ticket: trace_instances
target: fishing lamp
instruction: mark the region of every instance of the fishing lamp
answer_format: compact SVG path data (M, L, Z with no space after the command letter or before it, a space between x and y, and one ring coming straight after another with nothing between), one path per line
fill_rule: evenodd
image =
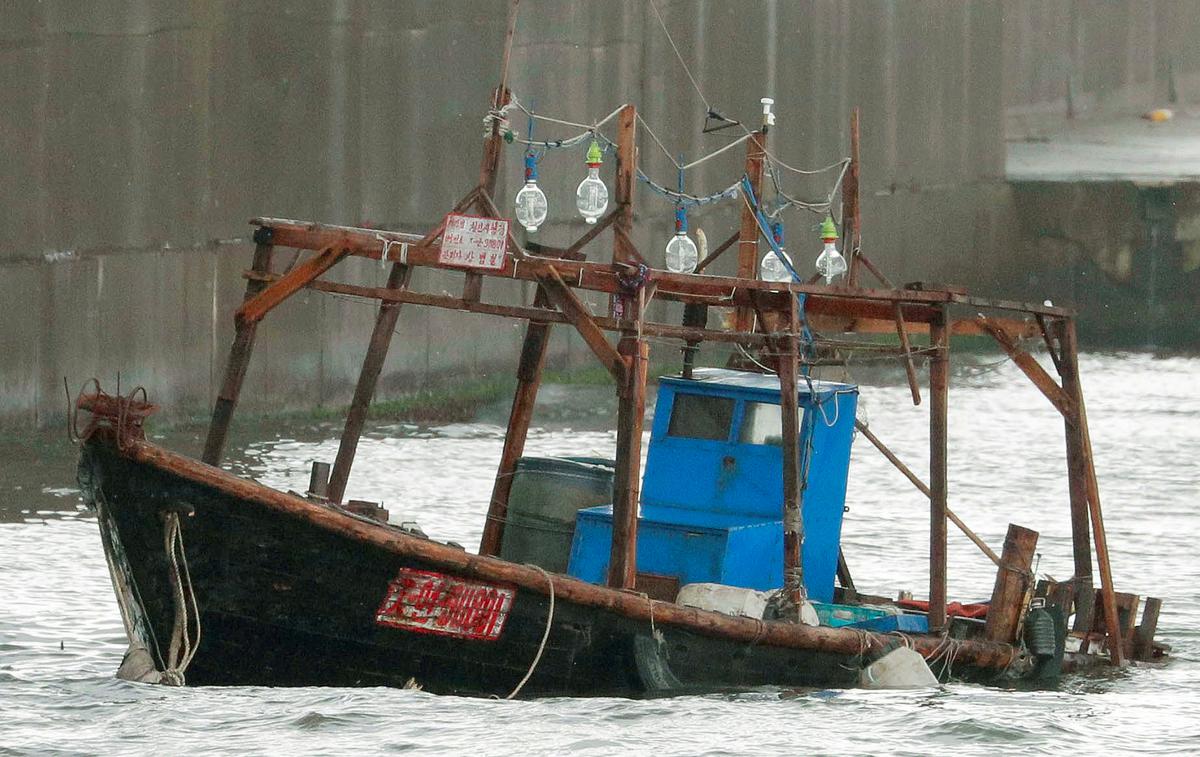
M587 153L585 163L588 170L587 175L578 186L576 193L576 202L578 210L588 224L595 224L597 220L604 212L608 204L608 191L603 181L599 178L598 173L602 160L602 155L598 142L593 139Z
M777 222L772 225L772 235L775 244L768 249L761 262L759 271L762 281L785 283L794 281L791 269L791 260L782 247L784 241L782 224Z
M525 156L525 184L517 194L515 200L516 216L527 232L537 232L540 225L546 220L548 212L548 202L546 196L537 183L536 157L531 149Z
M687 218L684 206L680 204L676 206L675 217L676 234L668 241L665 250L665 262L668 270L677 273L690 273L695 270L698 262L698 252L696 244L687 236Z
M827 217L820 227L820 235L825 247L816 260L817 271L823 276L827 285L831 283L832 279L842 275L847 271L847 264L845 259L838 251L835 245L838 236L836 227L831 217Z

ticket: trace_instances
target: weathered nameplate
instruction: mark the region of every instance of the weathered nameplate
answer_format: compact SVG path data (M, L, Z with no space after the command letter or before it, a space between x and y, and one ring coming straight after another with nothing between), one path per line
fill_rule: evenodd
M439 256L439 263L458 267L499 270L505 265L509 224L508 220L449 213L446 218Z
M484 640L496 640L500 635L515 596L515 589L466 580L441 573L401 568L396 578L389 583L387 592L375 615L377 624L419 632Z

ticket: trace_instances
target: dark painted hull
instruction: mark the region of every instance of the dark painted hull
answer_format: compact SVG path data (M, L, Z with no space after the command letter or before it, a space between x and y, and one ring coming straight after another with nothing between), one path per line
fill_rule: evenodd
M175 619L174 589L164 541L164 512L179 511L187 564L200 613L201 642L185 676L189 685L353 686L403 686L412 681L430 692L506 697L529 671L541 644L550 609L548 594L517 586L502 632L493 640L461 638L381 625L375 618L392 582L403 568L454 575L462 566L403 554L337 528L327 528L172 470L131 459L97 436L83 446L78 476L87 500L97 509L102 535L118 587L128 586L127 629L144 643L161 671ZM578 602L560 595L556 599L548 642L520 696L638 695L762 686L803 687L857 686L864 661L859 655L750 642L632 617L616 609ZM385 525L356 522L353 528L383 529L394 544L423 541ZM955 677L992 678L1000 671L955 667ZM329 512L330 508L296 499L297 506Z

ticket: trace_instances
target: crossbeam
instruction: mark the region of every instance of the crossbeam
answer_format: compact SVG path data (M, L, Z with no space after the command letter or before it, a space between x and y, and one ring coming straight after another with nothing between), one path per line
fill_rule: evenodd
M784 313L790 296L801 293L809 295L805 308L808 313L894 321L893 303L903 303L908 323L929 323L936 318L935 305L954 304L980 309L1013 311L1059 318L1074 315L1072 310L1057 307L973 297L952 289L878 289L833 287L817 284L765 282L757 279L674 273L652 268L647 275L657 286L658 297L669 300L749 308L753 306L746 293L752 290L762 291L768 295L765 306ZM275 245L314 250L332 246L348 248L350 255L378 260L384 246L380 238L411 243L412 235L340 226L325 226L281 219L259 218L254 223L273 229ZM611 293L622 291L617 268L608 263L542 258L527 254L522 261L509 257L500 269L478 271L485 276L533 281L544 266L552 264L573 287ZM410 265L462 271L460 267L439 262L440 245L410 244L406 260Z

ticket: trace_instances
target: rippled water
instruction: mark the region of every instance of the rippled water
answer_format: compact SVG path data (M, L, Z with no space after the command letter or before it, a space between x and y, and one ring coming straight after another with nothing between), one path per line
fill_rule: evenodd
M1165 598L1158 635L1174 647L1172 664L1067 680L1055 691L1025 692L959 684L928 691L764 691L655 700L557 699L523 702L480 701L385 689L174 689L121 682L112 678L126 645L102 556L95 522L78 504L71 449L57 434L0 443L0 753L327 752L367 751L498 754L662 754L823 753L842 754L1200 752L1200 570L1198 563L1200 484L1194 461L1200 446L1200 359L1097 354L1081 360L1117 589ZM951 413L951 507L998 550L1010 520L1041 531L1039 572L1062 578L1072 573L1061 424L1053 408L1009 366L961 365L954 370ZM473 423L440 427L378 426L361 446L349 494L385 502L394 519L417 520L430 535L476 547L500 446L504 407L494 407ZM855 446L845 530L846 556L860 588L886 595L907 588L924 595L927 502L862 439ZM605 429L614 404L605 389L546 387L527 454L611 454L615 436ZM235 468L274 486L304 489L310 460L333 460L338 429L330 424L241 430L233 442ZM864 407L874 431L917 471L926 469L927 409L911 407L906 386L885 375L881 386L864 389ZM987 598L994 576L991 563L951 526L950 597L963 600ZM195 453L199 433L171 432L159 442Z

